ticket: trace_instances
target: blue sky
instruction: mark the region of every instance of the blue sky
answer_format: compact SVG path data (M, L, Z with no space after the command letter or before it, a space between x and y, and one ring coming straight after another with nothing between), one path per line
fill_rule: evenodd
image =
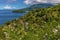
M52 3L53 4L60 3L60 0L1 0L0 3L0 9L20 9L28 6L32 4L43 3Z
M24 2L24 0L1 0L0 3L0 9L19 9L23 8L27 6Z

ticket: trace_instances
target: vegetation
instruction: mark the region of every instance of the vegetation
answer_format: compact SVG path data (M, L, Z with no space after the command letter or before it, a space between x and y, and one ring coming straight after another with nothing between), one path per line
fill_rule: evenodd
M1 27L0 28L0 40L60 40L60 5L55 5L57 6L46 8L33 9L33 11L31 11L26 14L20 18L18 19L16 19L10 22L8 22Z
M25 11L23 10L15 10L12 12L17 13L25 13Z

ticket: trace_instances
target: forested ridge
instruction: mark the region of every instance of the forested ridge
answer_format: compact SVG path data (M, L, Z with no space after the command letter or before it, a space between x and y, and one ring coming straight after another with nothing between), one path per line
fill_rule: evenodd
M34 9L23 16L21 18L13 20L9 22L7 22L3 25L0 27L0 40L60 40L60 3L59 5L53 6L46 8L42 8Z

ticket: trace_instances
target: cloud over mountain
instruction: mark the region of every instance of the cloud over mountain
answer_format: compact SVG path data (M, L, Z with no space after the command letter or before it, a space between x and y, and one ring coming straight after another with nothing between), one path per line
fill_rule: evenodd
M25 0L24 3L27 4L32 4L43 3L53 3L51 4L56 3L60 3L60 0Z

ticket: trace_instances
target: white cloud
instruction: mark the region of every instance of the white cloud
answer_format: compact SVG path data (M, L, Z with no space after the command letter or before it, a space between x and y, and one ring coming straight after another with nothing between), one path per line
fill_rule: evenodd
M47 2L54 3L60 3L60 0L50 0Z
M15 7L11 7L13 6L5 5L7 6L0 7L0 9L18 9Z
M12 9L12 7L7 5L2 8L6 9Z
M29 4L32 2L29 0L25 0L24 3ZM29 3L29 1L30 1L30 2Z
M24 3L27 4L31 4L42 3L53 3L51 4L56 3L60 3L60 0L25 0Z
M27 4L31 4L42 3L47 3L47 0L25 0L24 3Z

